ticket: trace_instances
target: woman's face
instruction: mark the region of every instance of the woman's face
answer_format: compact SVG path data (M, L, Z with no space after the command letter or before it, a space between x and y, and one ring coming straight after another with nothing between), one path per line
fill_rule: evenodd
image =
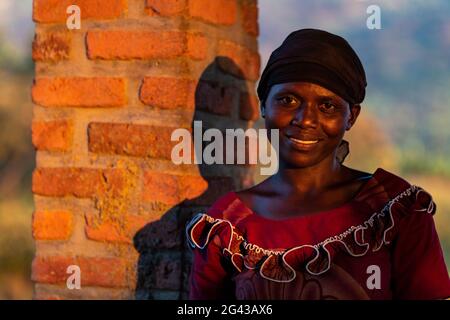
M279 143L280 161L291 167L307 167L315 165L331 157L335 157L336 151L344 135L345 131L350 129L355 122L360 110L360 105L354 105L350 108L349 103L331 91L316 84L305 82L292 82L273 85L270 90L265 102L264 109L265 124L267 129L279 129Z

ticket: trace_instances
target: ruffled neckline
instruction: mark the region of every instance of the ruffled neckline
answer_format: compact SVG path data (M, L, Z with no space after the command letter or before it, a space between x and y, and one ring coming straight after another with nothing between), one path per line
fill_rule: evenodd
M379 250L385 245L389 245L395 237L399 220L413 212L419 212L434 214L436 209L434 202L430 194L418 186L409 185L388 200L361 223L352 225L342 232L329 236L321 241L282 248L262 247L248 241L245 234L237 226L237 222L228 220L224 217L220 218L211 216L205 213L199 213L190 220L186 227L186 235L191 248L205 249L213 238L217 236L219 246L222 250L223 255L229 258L238 273L246 270L257 270L262 277L277 282L291 282L296 276L296 271L305 271L312 275L319 275L329 270L334 257L341 252L345 253L353 257L360 257L370 252L375 252ZM375 178L387 171L378 168L371 180L365 183L356 197L347 204L365 199L367 193L385 194L384 187L378 183L369 183ZM392 178L392 173L382 184L398 191L400 180ZM322 214L330 211L321 211Z
M300 215L295 215L290 217L278 219L266 217L260 214L248 206L239 196L235 191L230 191L228 196L231 196L233 200L237 201L241 207L245 209L255 219L261 220L267 223L291 223L296 221L312 219L321 217L328 214L338 214L341 212L348 212L348 209L352 207L357 203L361 201L362 198L364 198L365 194L371 190L378 179L382 174L386 171L381 168L377 168L374 173L370 175L366 182L359 188L358 192L354 195L352 199L339 206L330 209L322 210Z

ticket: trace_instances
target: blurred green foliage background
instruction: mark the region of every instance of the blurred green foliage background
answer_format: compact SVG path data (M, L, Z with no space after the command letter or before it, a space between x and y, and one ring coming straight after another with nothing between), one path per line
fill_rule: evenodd
M32 297L32 287L29 279L34 248L31 233L31 215L33 211L33 205L31 191L31 175L35 162L35 153L31 143L31 129L32 107L30 95L34 66L31 57L31 43L33 39L34 26L31 17L31 0L19 1L1 0L0 5L0 155L0 299L28 299Z

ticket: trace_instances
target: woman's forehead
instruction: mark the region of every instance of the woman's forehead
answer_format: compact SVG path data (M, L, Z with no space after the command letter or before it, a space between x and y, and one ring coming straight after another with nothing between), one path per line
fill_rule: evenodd
M291 91L300 93L305 94L310 94L315 95L319 97L330 97L339 99L343 100L341 97L328 89L320 85L315 83L307 82L301 81L303 82L290 82L275 84L272 86L270 91L273 93L276 93L284 91Z

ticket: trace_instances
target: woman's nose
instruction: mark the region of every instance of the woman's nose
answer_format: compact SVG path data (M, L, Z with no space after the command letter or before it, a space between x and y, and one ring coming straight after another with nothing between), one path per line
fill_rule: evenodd
M315 106L314 106L310 104L305 104L298 108L292 121L292 124L294 124L301 127L316 127L317 125L317 114Z

